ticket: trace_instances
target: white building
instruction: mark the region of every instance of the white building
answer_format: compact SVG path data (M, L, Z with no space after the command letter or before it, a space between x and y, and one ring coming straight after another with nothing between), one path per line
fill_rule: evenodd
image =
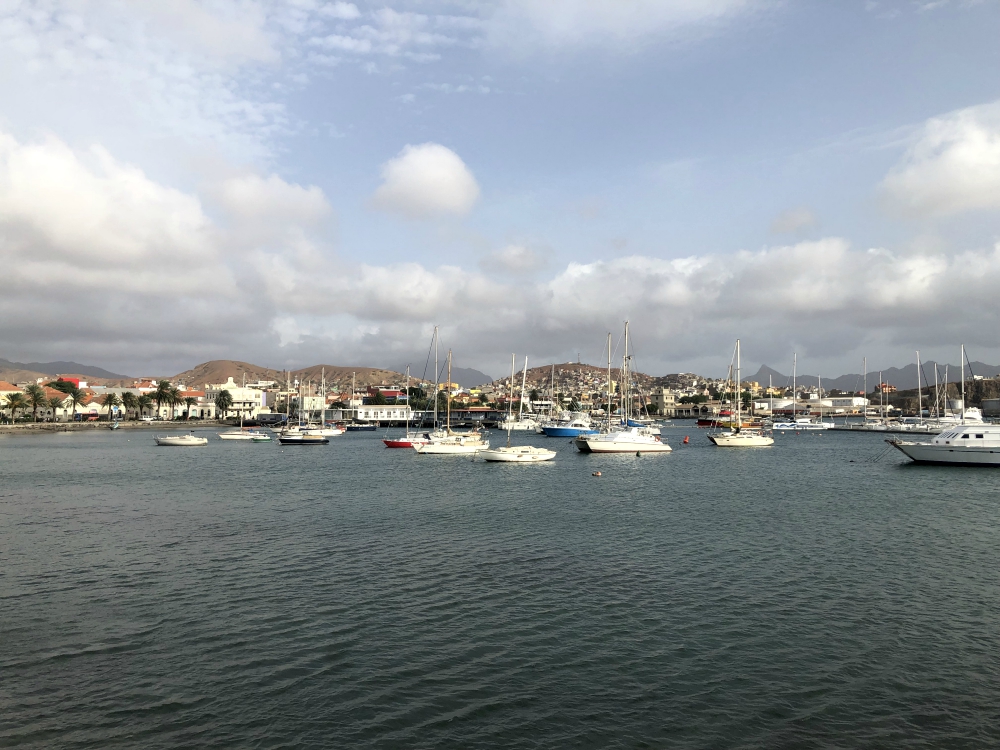
M216 397L223 391L227 391L232 399L232 405L229 410L230 414L240 414L247 418L254 418L266 405L266 392L255 387L243 387L235 383L233 378L229 377L226 383L215 385L206 385L205 392L205 397L207 401L214 403Z

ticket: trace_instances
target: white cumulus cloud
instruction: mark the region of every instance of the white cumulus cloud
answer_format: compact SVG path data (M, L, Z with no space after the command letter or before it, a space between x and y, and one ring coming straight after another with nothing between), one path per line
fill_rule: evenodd
M474 175L455 152L440 144L426 143L418 145L408 145L395 157L382 166L382 182L371 199L376 208L412 219L444 215L464 215L470 211L479 197L480 190Z
M1000 209L1000 101L950 113L927 121L903 158L883 180L881 187L887 206L892 212L907 216L948 216L971 210Z

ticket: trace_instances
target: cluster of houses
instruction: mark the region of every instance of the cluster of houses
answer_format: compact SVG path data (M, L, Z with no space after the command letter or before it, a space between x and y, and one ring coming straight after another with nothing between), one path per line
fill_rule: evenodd
M10 408L4 409L7 394L25 392L26 387L38 385L44 389L47 406L22 410L18 416L37 413L39 421L83 421L144 416L164 420L192 419L209 420L223 417L217 405L221 392L228 392L226 415L255 420L265 414L307 412L310 416L363 421L403 421L410 411L406 390L398 386L370 386L362 391L325 392L319 385L265 381L236 383L231 376L225 383L195 387L173 382L177 391L173 399L150 404L140 413L127 414L121 398L127 393L153 397L160 384L155 380L134 381L129 387L89 384L82 375L63 375L15 385L0 381L0 415L11 418ZM636 394L638 408L644 405L652 414L668 418L696 417L720 411L728 406L717 398L726 381L707 379L689 373L657 379L669 385L651 385ZM529 391L535 398L526 398L525 408L530 411L547 413L573 407L581 411L598 411L605 403L608 384L594 368L560 368L554 394L549 392L551 381L529 383ZM452 398L453 409L476 410L505 409L510 391L509 377L477 388L464 388L456 383L443 383L438 387ZM863 411L870 401L861 394L830 395L814 387L798 387L794 400L798 410L851 414ZM794 401L789 388L766 388L753 381L743 382L757 413L791 413ZM57 380L71 382L82 395L74 402L71 396L45 384ZM514 403L520 399L520 379L515 377ZM430 393L433 384L413 382ZM612 391L618 391L618 383L612 382ZM883 391L896 390L886 384Z

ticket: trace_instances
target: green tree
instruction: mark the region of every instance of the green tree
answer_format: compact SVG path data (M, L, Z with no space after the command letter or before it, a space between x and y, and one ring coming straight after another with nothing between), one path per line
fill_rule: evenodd
M38 420L38 411L39 407L45 408L47 401L44 389L39 384L33 384L24 389L28 403L32 407L33 419L36 423Z
M88 404L90 397L88 393L77 387L75 385L67 394L72 403L72 409L73 419L75 420L77 406L84 406Z
M5 398L7 407L10 411L12 421L16 421L16 413L19 409L23 410L29 406L29 402L24 393L20 392L8 393Z
M103 396L100 401L107 411L109 421L113 419L113 410L117 407L122 405L122 400L116 393L108 393Z
M136 404L140 418L152 407L154 400L151 395L145 393L138 396Z
M232 396L228 390L222 390L216 395L214 402L217 410L223 412L223 420L228 416L228 412L231 408L233 404Z
M47 407L52 410L52 421L57 421L57 410L63 407L65 399L65 397L52 396L47 399Z
M130 411L138 414L139 405L138 404L138 398L136 394L130 391L127 391L123 393L121 398L122 404L126 411L126 417Z
M532 388L529 393L529 398L532 402L536 401L540 399L540 395L538 389Z
M169 380L162 380L158 382L156 390L153 392L152 397L155 401L157 406L157 415L162 417L162 406L165 402L169 405L173 388Z
M60 379L46 384L46 387L58 390L68 395L72 390L78 388L73 382Z
M197 404L197 398L189 396L183 399L184 403L186 407L185 418L186 420L190 419L190 415L192 407Z
M369 399L372 405L385 405L388 403L386 398L383 393L379 389L374 396Z
M167 402L170 409L171 420L175 418L175 408L178 404L183 403L183 398L180 390L176 387L171 387L168 396Z

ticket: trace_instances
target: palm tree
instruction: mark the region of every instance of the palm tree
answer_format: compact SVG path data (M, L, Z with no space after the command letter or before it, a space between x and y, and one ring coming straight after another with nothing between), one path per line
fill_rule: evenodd
M25 390L28 403L32 408L34 422L38 422L38 409L45 406L47 402L45 393L43 388L36 383L28 386Z
M119 406L123 403L121 399L116 393L108 393L102 397L101 404L107 409L109 421L113 420L112 413L114 408Z
M176 387L171 387L169 394L169 398L168 403L171 408L171 419L176 418L175 406L184 401L181 395L181 391Z
M219 392L214 401L217 410L223 412L223 418L225 419L228 414L228 410L233 406L233 400L231 394L226 389Z
M150 409L154 401L153 397L148 394L140 394L136 400L136 407L138 410L140 416Z
M78 405L86 405L89 401L89 394L75 386L66 393L72 402L72 408L73 418L75 421L76 410Z
M197 404L198 399L194 397L188 396L183 399L184 403L186 407L186 419L187 421L190 417L191 408Z
M18 409L26 409L29 403L23 392L15 392L6 394L7 407L11 412L11 417L12 421L16 421L16 413Z
M126 411L126 418L129 411L133 411L137 412L139 408L138 403L138 398L134 392L127 391L123 393L121 398L122 404Z
M47 407L52 410L52 420L53 422L57 421L57 410L63 407L66 396L65 395L60 397L56 396L49 397L47 400Z
M166 380L162 380L158 382L156 390L152 395L152 397L156 402L158 415L161 413L162 403L170 403L170 399L172 388L170 381Z

